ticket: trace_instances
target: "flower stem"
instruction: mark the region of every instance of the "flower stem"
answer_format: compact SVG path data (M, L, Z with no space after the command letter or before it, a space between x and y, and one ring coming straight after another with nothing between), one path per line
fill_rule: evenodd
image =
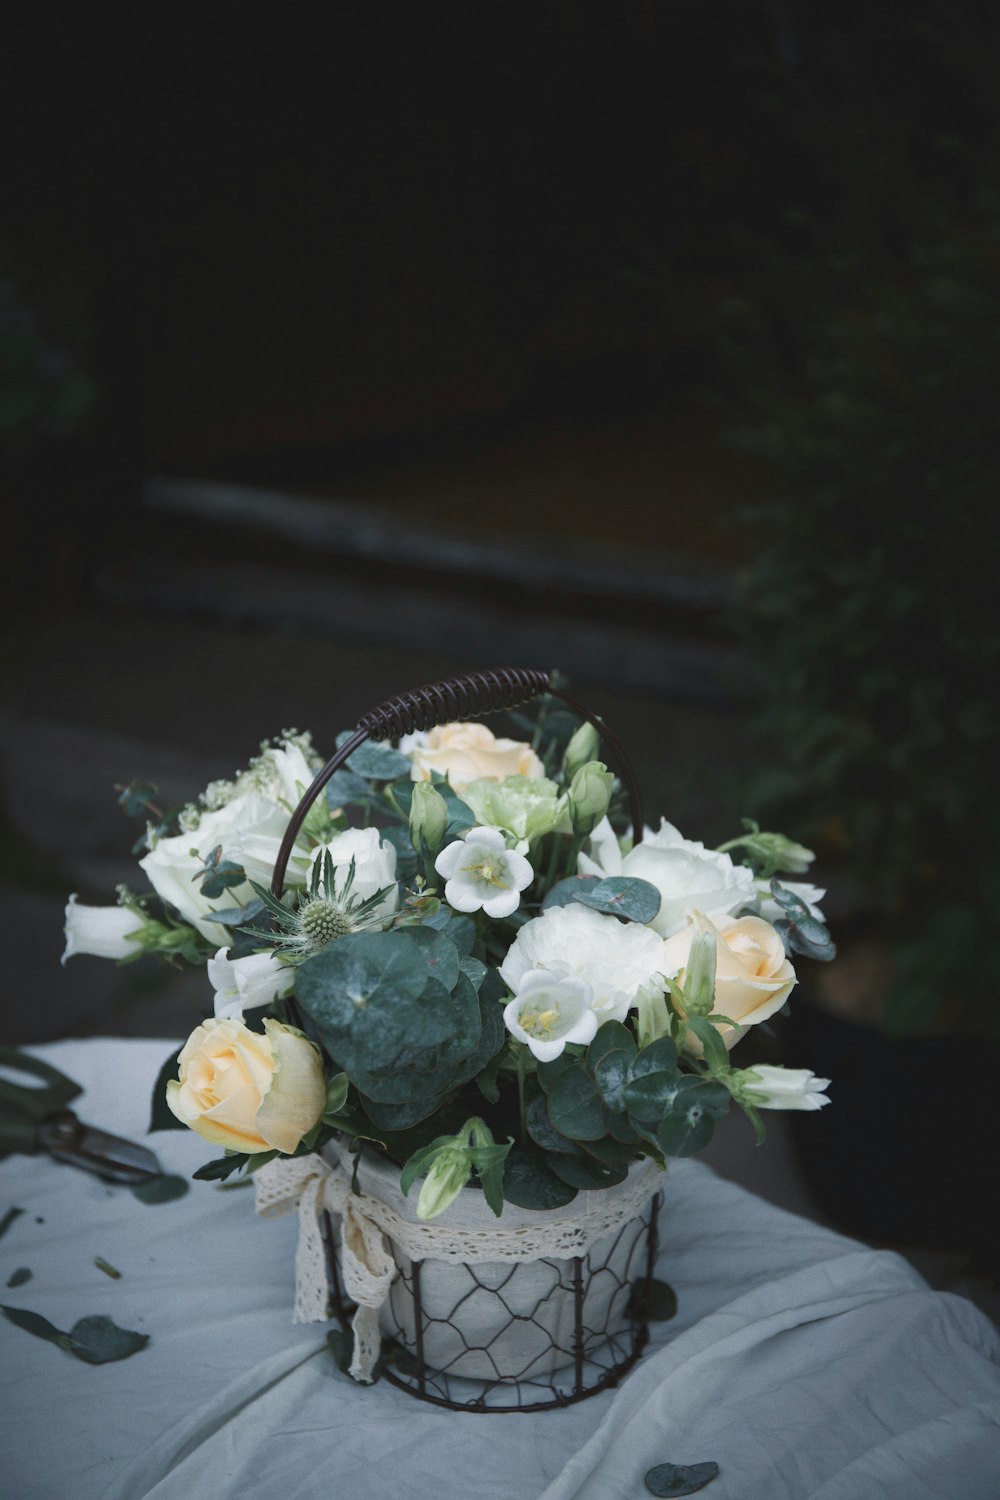
M520 1141L522 1145L528 1145L528 1135L526 1113L525 1091L524 1087L527 1067L524 1049L522 1047L517 1050L515 1058L517 1070L519 1113L519 1121Z

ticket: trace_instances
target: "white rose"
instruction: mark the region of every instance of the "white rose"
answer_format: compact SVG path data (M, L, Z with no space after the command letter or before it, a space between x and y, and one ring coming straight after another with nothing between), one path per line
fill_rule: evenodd
M662 941L647 927L634 923L622 923L616 918L596 912L582 905L553 908L523 925L499 969L510 990L516 995L526 974L532 970L542 970L562 976L573 975L588 983L593 994L592 1007L601 1022L611 1019L623 1021L644 990L663 990Z
M72 956L84 954L111 959L119 959L133 956L140 951L135 941L128 940L140 932L144 925L142 918L124 906L95 907L80 905L75 894L70 897L65 909L65 930L66 945L62 960L63 965Z
M529 744L509 739L498 739L486 725L468 722L452 722L435 728L426 733L419 732L400 739L400 748L412 761L411 780L430 780L433 771L445 777L459 795L467 783L476 780L504 781L508 776L521 776L534 779L545 775L542 763Z
M581 853L578 860L578 873L600 877L619 876L642 879L653 885L661 895L661 907L649 926L664 938L683 930L686 914L694 908L710 914L728 915L754 902L756 895L751 868L734 864L729 855L708 849L701 843L684 839L677 829L662 819L659 831L646 830L642 841L623 856L609 821L605 818L591 836L589 855Z
M215 1017L221 1019L242 1019L244 1010L268 1005L290 993L294 984L294 972L290 966L281 964L271 953L251 954L235 960L228 959L229 948L223 947L207 963L208 979L213 988Z
M243 867L247 874L265 886L271 881L278 852L290 815L277 802L256 792L232 799L223 807L203 814L196 831L159 839L153 848L139 863L159 896L211 942L217 942L224 929L208 920L211 912L256 899L249 883L225 890L219 898L206 898L201 891L201 871L212 849L221 845L224 859ZM305 877L290 860L285 883L302 885Z
M336 893L338 897L344 894L351 861L355 862L355 876L349 895L363 900L388 887L389 893L373 912L373 920L382 919L386 921L397 911L399 896L396 881L396 849L388 840L381 840L377 828L362 829L349 829L334 837L328 844L317 846L310 857L308 876L310 881L314 865L328 852L334 867Z
M731 1019L736 1026L713 1022L728 1049L734 1046L751 1026L769 1018L781 1008L797 981L794 969L785 954L779 934L770 924L757 916L725 917L713 922L703 913L695 911L686 930L667 939L662 945L663 971L683 986L686 966L693 939L698 932L711 932L716 938L716 980L713 1012ZM701 1043L690 1034L684 1046L695 1055L701 1055Z

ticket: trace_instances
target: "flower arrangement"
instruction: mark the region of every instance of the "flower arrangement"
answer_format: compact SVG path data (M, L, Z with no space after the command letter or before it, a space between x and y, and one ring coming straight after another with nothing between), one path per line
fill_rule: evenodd
M561 1208L578 1194L623 1182L633 1162L697 1153L734 1100L763 1140L762 1109L820 1109L828 1082L802 1069L732 1064L729 1052L749 1030L781 1011L797 981L792 956L833 957L816 886L785 878L807 873L812 852L753 823L717 850L685 838L665 820L637 842L625 835L622 790L598 755L598 732L546 698L530 742L498 738L481 723L451 723L389 743L362 744L300 823L278 895L271 884L289 821L321 763L309 735L286 730L230 781L213 781L193 804L164 813L151 786L133 784L120 794L123 808L147 821L138 863L153 890L141 897L122 887L115 907L66 906L66 957L85 952L125 962L149 953L205 966L215 1012L195 1029L158 1084L160 1122L187 1126L224 1152L195 1175L219 1179L273 1159L318 1152L328 1140L372 1144L398 1165L404 1194L419 1180L418 1218L435 1218L471 1183L500 1217L505 1201L529 1209Z

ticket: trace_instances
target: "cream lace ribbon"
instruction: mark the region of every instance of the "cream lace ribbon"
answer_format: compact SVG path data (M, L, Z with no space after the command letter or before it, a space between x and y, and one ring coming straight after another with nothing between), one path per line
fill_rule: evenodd
M448 1210L449 1222L420 1223L398 1211L408 1206L393 1179L383 1183L390 1203L351 1188L352 1170L339 1160L332 1165L314 1153L306 1157L273 1159L254 1174L257 1213L268 1218L299 1209L299 1234L296 1258L295 1322L322 1322L331 1316L330 1294L320 1217L324 1210L341 1215L341 1267L346 1291L359 1306L353 1321L354 1353L349 1373L357 1380L368 1383L380 1350L379 1313L396 1272L390 1241L412 1261L430 1259L469 1264L531 1261L547 1256L567 1258L585 1255L592 1245L634 1217L658 1189L663 1173L648 1159L632 1169L627 1180L613 1189L581 1193L574 1203L577 1212L564 1216L513 1211L509 1226L492 1218L480 1194L468 1216ZM473 1222L455 1222L466 1216Z

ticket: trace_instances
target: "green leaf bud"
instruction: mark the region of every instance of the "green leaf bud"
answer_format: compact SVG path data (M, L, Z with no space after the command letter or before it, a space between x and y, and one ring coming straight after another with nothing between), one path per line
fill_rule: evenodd
M716 959L717 955L716 940L712 932L698 934L692 941L685 974L683 990L684 996L684 1009L688 1016L707 1016L713 1011L715 1000Z
M446 801L429 780L414 783L409 818L409 826L411 839L416 849L426 848L430 854L436 853L442 842L448 822L448 811Z
M599 746L599 737L595 728L590 722L583 722L573 735L568 744L564 755L563 766L566 777L571 780L587 762L595 760Z
M470 1179L472 1166L467 1150L460 1146L450 1146L442 1149L438 1152L422 1186L416 1209L417 1217L420 1221L428 1221L443 1212L460 1193Z
M592 760L583 765L574 775L568 794L568 806L574 830L581 834L589 834L606 815L610 800L614 778L601 761Z

